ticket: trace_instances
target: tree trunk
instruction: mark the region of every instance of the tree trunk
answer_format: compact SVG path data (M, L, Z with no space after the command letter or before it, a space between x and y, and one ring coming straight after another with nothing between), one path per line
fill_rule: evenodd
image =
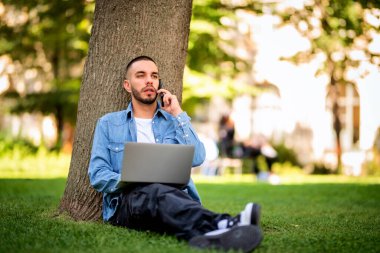
M101 194L97 192L90 186L87 173L94 130L98 118L108 112L125 109L130 99L122 85L126 64L132 59L140 55L148 55L155 59L160 71L160 76L168 89L178 96L181 102L183 72L186 59L192 4L192 0L143 0L137 1L111 0L96 0L94 20L89 46L89 51L85 66L81 87L73 151L68 178L64 194L59 207L60 212L66 213L77 220L95 220L101 218Z
M333 103L332 107L333 119L333 126L335 134L336 142L336 149L337 165L336 172L339 174L343 173L342 172L342 151L340 134L342 130L342 123L340 118L340 114L339 97L339 93L338 88L336 84L334 84L332 88L333 95L333 99L332 103Z
M342 130L341 109L339 103L339 91L337 73L334 62L330 54L329 53L327 60L327 69L330 76L330 86L329 90L330 95L329 98L331 102L331 109L333 117L333 128L335 135L335 149L337 162L336 173L340 175L342 168L342 160L341 162L342 152L341 141L340 134Z

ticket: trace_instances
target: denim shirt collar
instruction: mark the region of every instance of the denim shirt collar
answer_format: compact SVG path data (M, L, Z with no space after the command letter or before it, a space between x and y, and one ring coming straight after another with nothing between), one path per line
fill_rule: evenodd
M157 103L157 108L153 117L153 118L157 117L162 116L166 119L164 120L168 120L168 116L165 112L161 107L160 103ZM133 112L133 107L132 102L130 102L126 110L126 120L130 120L131 119L134 117Z

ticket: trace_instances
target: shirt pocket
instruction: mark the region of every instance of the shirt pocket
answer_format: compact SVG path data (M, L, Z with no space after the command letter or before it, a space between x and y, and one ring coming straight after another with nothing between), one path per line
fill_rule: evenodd
M113 171L120 173L123 159L124 143L122 143L110 142L107 147L109 150L111 160L111 164Z

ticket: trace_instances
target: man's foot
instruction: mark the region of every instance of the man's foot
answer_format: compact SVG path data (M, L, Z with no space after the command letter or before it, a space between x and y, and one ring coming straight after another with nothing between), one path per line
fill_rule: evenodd
M260 205L259 205L255 203L248 203L245 207L245 209L237 216L241 216L240 217L239 225L253 225L260 226L260 217L261 209Z
M245 208L241 213L234 217L221 221L220 224L219 228L230 228L236 226L249 225L253 225L260 226L260 212L261 208L259 204L253 203L248 203Z
M236 226L231 228L215 230L204 235L196 236L190 239L189 244L190 246L203 249L215 249L227 251L232 250L239 250L243 252L250 252L258 247L263 238L261 231L259 227L255 225L245 225L243 226Z

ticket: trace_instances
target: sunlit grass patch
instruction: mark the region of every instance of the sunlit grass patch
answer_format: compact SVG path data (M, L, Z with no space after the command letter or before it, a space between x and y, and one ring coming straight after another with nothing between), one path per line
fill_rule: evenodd
M266 183L278 185L296 184L319 183L353 183L376 184L380 184L380 176L352 176L331 174L323 175L312 175L307 173L302 169L296 166L293 166L287 163L282 164L276 163L273 167L273 175L275 175L275 180L267 180L267 181L258 179L257 175L250 173L239 174L232 170L225 170L226 173L222 175L213 176L197 173L192 175L193 180L197 183L213 183L217 184L234 183L240 182L241 183Z
M0 178L50 178L67 177L71 158L71 155L62 153L49 153L44 150L39 150L36 154L32 155L24 155L22 156L16 153L7 155L0 158Z
M280 175L278 185L300 184L323 183L351 183L374 184L380 184L380 177L370 176L372 177L359 177L339 175L318 175L296 174L290 175ZM195 183L225 184L232 183L249 183L270 184L270 182L262 181L258 181L255 175L250 174L236 175L210 176L197 174L192 176Z
M71 155L63 153L50 153L42 149L35 154L23 155L16 153L9 155L0 157L0 178L24 178L37 179L60 178L66 178L69 170ZM278 184L294 184L317 183L357 183L380 184L380 177L358 177L338 175L309 175L305 173L299 168L286 165L278 165L274 166L274 171L279 178ZM197 183L213 183L217 184L238 183L267 183L264 181L258 181L256 175L250 174L235 174L231 171L220 176L208 176L197 173L192 175L193 180Z

